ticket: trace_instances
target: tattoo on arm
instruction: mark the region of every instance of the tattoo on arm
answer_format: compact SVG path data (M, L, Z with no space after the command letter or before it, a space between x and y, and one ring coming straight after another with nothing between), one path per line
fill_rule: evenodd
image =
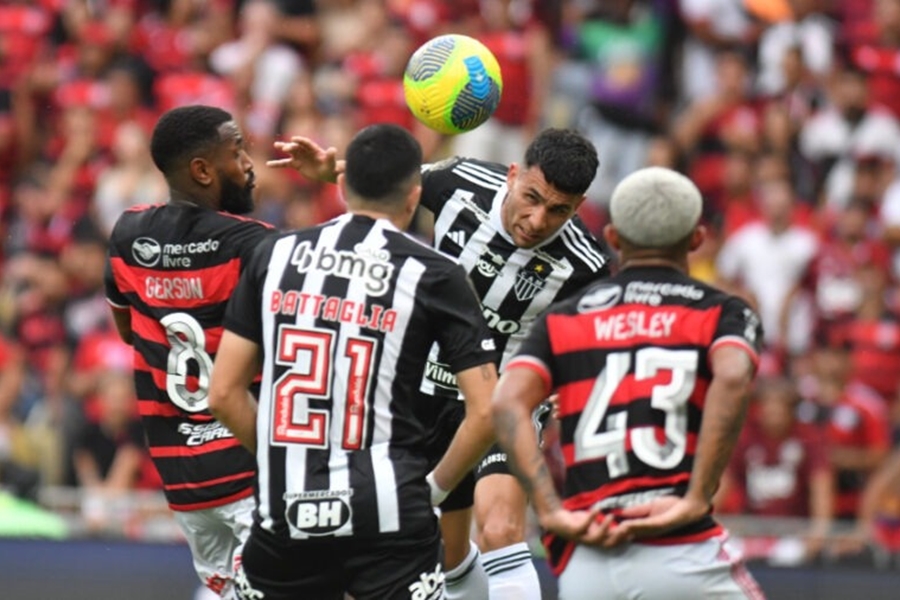
M487 364L483 364L480 368L481 374L484 381L490 381L494 377L492 368Z
M506 410L502 410L495 413L494 421L498 444L507 452L508 463L514 475L518 478L527 494L534 499L537 506L554 511L561 503L555 489L553 479L538 443L530 444L523 448L516 445L516 440L521 438L523 432L533 432L533 426L529 420L524 421L517 418L516 414Z

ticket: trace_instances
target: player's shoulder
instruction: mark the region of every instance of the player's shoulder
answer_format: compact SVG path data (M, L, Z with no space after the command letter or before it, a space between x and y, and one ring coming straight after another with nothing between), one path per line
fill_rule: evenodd
M502 164L464 157L455 156L445 160L423 166L423 193L427 195L437 194L444 199L458 190L462 190L478 197L492 198L506 183L506 178L508 167Z
M605 244L595 237L576 214L560 229L554 244L545 250L559 252L567 257L575 268L576 272L585 272L592 281L599 275L608 274L610 269L610 254Z

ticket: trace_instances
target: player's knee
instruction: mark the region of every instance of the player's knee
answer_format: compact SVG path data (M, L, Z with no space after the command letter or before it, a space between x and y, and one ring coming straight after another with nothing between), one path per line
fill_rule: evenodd
M487 513L483 522L479 523L479 546L483 552L499 549L524 541L525 537L525 526L524 519L515 518L509 511L493 510Z

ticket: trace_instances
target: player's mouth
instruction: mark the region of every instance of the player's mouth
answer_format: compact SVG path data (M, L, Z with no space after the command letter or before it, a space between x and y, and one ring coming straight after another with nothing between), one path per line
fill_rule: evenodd
M538 243L540 240L540 236L533 234L529 233L521 227L517 227L519 236L523 241L525 243L531 245Z

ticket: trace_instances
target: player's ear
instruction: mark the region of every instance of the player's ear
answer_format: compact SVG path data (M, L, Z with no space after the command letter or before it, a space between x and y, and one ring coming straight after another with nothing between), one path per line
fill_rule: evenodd
M517 163L511 163L508 168L507 176L506 180L508 188L512 186L513 182L517 176L519 167L518 167Z
M202 157L195 157L190 160L188 167L191 176L196 182L205 187L211 185L214 179L214 170L211 163L206 159Z
M611 248L617 251L621 249L621 241L618 232L612 224L608 224L604 226L603 233L604 238Z
M413 214L418 206L420 201L422 188L421 184L417 184L411 188L407 197L405 209L408 214Z
M702 225L698 225L694 230L691 235L689 251L693 251L700 247L703 242L707 236L707 231L706 227Z

